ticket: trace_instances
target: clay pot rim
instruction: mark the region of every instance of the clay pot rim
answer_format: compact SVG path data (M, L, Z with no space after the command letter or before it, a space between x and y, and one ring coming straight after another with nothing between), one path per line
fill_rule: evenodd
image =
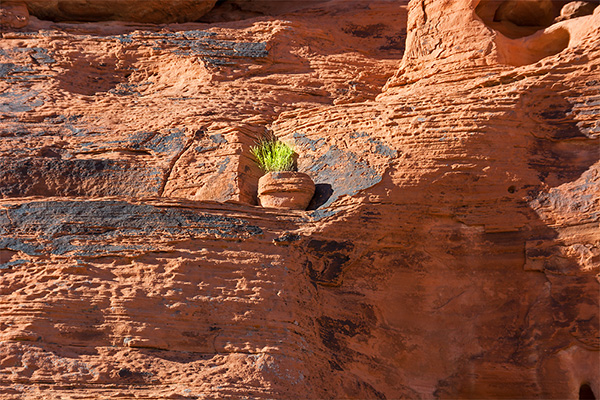
M267 208L272 201L263 202L269 198L279 198L283 195L289 195L296 199L294 202L300 201L301 207L278 206L274 208L301 210L305 210L314 195L315 189L315 184L311 177L306 173L294 171L273 171L262 176L259 181L258 192L259 204ZM278 172L282 175L277 176Z
M305 176L310 178L311 177L307 174L303 172L295 171L269 171L262 175L261 178L268 175L274 176L272 175L292 176Z

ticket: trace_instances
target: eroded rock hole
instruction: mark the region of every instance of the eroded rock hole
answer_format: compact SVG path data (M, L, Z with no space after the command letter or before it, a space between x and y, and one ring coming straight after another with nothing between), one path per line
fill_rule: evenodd
M508 21L518 26L549 26L554 20L558 16L555 9L553 2L546 0L531 0L527 1L511 0L506 0L500 4L494 14L494 22Z
M557 23L566 19L576 18L586 13L592 12L599 3L593 2L578 2L543 0L481 0L476 7L476 13L488 27L500 33L495 40L498 50L500 63L516 66L521 66L535 63L544 58L558 54L570 46L571 36L568 27ZM596 5L588 8L589 4Z
M584 384L580 386L579 395L579 399L582 400L596 400L596 397L589 384Z
M559 21L575 18L591 14L600 2L594 1L518 0L481 0L476 8L476 12L486 25L512 39L524 37L531 35L537 31L546 28Z
M482 0L476 8L476 12L486 25L508 37L514 39L531 35L537 31L551 25L556 17L560 14L561 6L554 4L549 0Z

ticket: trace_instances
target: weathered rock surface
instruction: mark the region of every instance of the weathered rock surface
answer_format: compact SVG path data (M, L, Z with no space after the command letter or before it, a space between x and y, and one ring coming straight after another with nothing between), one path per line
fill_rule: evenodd
M219 2L216 5L210 12L201 19L202 22L218 22L231 21L269 15L271 16L298 11L303 9L317 7L321 4L332 0L305 0L301 1L291 0L228 0Z
M580 391L600 396L599 326L600 216L600 12L539 27L521 27L493 19L501 2L466 0L448 2L415 0L408 3L382 1L333 1L286 14L222 23L131 26L123 23L55 23L31 17L26 28L3 28L0 54L0 399L109 398L553 398L578 399ZM296 146L299 170L311 175L317 189L308 212L258 208L256 194L260 172L248 149L266 129Z
M596 2L588 1L574 1L567 4L562 7L560 15L557 19L557 21L565 20L569 19L576 18L588 15L593 14L594 9L600 5Z
M285 171L281 172L271 172L267 173L260 178L258 182L258 196L259 204L263 207L279 208L297 210L306 210L310 203L315 193L315 185L309 175L301 172Z
M494 14L494 21L508 21L518 26L548 26L554 19L555 7L552 0L530 0L526 1L514 0L506 0L499 5Z
M31 14L41 19L47 19L55 21L98 21L115 20L148 23L192 22L197 20L213 8L217 0L83 0L22 0L27 6Z
M0 27L11 28L22 28L26 26L29 22L29 14L27 8L24 3L20 2L11 2L3 1L0 5Z

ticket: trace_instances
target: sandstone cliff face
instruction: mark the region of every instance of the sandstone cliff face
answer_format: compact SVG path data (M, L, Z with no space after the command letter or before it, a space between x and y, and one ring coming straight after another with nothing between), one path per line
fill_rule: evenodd
M39 18L56 21L92 21L115 20L149 23L188 22L199 19L214 7L216 0L171 0L167 1L145 0L46 0L23 0L29 12Z
M1 399L104 398L578 398L581 386L599 396L600 145L600 8L582 17L561 20L559 6L539 26L520 26L496 17L503 3L483 0L387 2L331 1L299 10L226 22L150 25L117 22L55 23L30 17L25 28L3 26L0 59L0 395ZM266 129L297 146L299 169L312 176L318 189L307 212L264 209L255 205L259 172L247 150ZM222 3L206 21L224 20ZM24 9L12 5L11 22ZM251 13L240 1L238 17Z

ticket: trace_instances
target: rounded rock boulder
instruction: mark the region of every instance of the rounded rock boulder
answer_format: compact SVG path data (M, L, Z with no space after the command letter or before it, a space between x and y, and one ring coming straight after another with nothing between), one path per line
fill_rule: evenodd
M288 171L270 172L260 178L258 185L258 194L259 202L262 207L273 208L296 210L306 210L315 192L315 185L312 179L307 174L298 172Z

